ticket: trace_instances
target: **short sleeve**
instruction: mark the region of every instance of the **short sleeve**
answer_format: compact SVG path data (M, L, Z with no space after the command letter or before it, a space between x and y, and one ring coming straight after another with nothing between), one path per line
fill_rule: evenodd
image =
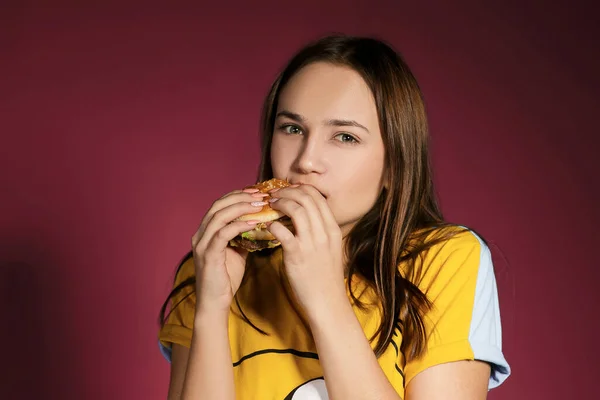
M424 321L428 338L427 350L421 358L408 361L405 366L405 377L406 385L419 373L429 367L444 363L463 360L477 360L489 363L492 370L487 390L492 389L502 384L510 374L510 367L502 353L502 335L498 293L490 250L481 239L470 231L465 231L429 250L422 261L422 271L420 279L416 283L433 304L433 308L425 315Z
M194 319L195 301L194 286L190 284L186 286L171 298L169 305L168 315L164 324L159 332L159 347L161 352L167 361L171 362L171 347L173 343L182 345L189 348L191 343ZM176 276L173 289L186 280L193 276L195 272L193 258L190 258L184 261Z

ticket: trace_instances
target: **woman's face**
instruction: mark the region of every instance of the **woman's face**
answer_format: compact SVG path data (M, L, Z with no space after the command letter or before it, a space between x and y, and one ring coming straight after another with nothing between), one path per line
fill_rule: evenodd
M360 75L352 69L325 63L313 63L298 71L285 86L280 94L274 128L271 152L271 161L275 178L287 179L293 183L312 184L327 198L327 202L344 235L348 233L352 227L374 204L382 188L384 172L384 147L380 131L374 98L369 88Z

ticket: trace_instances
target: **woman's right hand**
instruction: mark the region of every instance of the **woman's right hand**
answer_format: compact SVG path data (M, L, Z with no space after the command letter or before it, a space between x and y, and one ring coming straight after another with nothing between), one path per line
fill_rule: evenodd
M245 264L248 252L240 248L228 246L230 240L241 233L253 229L256 225L256 221L233 221L240 216L260 211L263 205L262 200L266 195L259 192L254 188L229 193L213 203L192 239L192 244L196 275L196 313L228 313L232 300L240 285L245 269Z

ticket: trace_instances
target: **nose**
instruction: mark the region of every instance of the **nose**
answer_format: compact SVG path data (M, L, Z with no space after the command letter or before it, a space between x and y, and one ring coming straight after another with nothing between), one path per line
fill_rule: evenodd
M312 174L310 173L323 174L326 170L326 162L324 158L325 155L323 147L314 136L308 136L303 142L295 163L296 168L300 174Z

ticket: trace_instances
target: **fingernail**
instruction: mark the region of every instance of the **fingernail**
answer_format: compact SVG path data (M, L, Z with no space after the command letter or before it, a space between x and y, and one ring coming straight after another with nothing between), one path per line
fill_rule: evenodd
M259 198L265 197L270 195L267 193L253 193L251 196Z
M249 188L242 190L243 192L250 193L255 193L259 191L259 189L253 188Z
M273 193L281 189L279 188L273 188L275 189L271 189L269 192L269 193Z
M279 198L271 198L270 200L269 198L269 203L273 203L279 200Z
M254 225L258 224L260 222L257 220L250 220L245 222L247 223L247 224L251 226Z
M257 207L266 205L269 203L258 201L254 202L252 202L251 205Z
M294 188L301 186L300 185L300 184L294 184L292 185L288 186Z

